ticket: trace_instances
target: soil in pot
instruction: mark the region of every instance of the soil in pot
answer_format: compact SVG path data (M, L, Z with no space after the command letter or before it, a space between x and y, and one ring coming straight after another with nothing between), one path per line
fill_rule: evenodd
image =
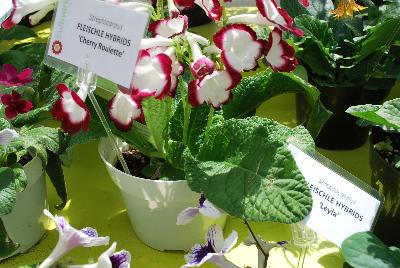
M400 168L396 168L395 163L399 161L400 157L400 133L388 133L379 128L374 127L371 132L370 163L372 171L372 183L375 188L385 196L385 202L381 213L374 229L374 233L387 244L393 246L400 246L400 233L398 229L400 225Z
M335 150L348 150L357 148L363 145L367 140L369 128L361 127L356 125L357 118L345 112L351 106L365 104L381 104L385 98L389 95L391 89L377 90L371 90L355 88L333 88L317 86L321 93L321 101L327 109L334 113L324 126L316 139L316 145L321 148ZM308 116L310 112L310 107L303 94L297 94L296 99L296 104L297 120L302 123L307 121Z
M122 154L131 173L131 175L148 179L155 179L144 175L142 172L143 168L146 166L150 163L150 159L139 151L133 148L129 148L128 150L122 152ZM115 166L120 171L124 172L124 170L120 161L118 160Z

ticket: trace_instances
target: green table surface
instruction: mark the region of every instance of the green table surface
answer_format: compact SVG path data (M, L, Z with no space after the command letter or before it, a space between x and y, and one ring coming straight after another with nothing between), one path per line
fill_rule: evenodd
M100 235L109 235L112 241L118 242L118 250L123 248L132 252L132 267L149 268L176 268L184 264L183 252L166 251L162 252L153 249L143 244L136 236L131 226L119 191L110 179L97 151L97 141L93 141L87 144L75 147L72 166L65 169L69 200L63 211L55 211L54 206L59 201L53 188L48 182L48 201L52 211L67 218L74 227L79 228L91 226L97 229ZM368 163L368 143L358 149L347 151L331 151L319 149L321 153L363 180L369 182L371 173ZM26 253L10 258L0 263L0 268L10 268L40 262L48 255L57 242L58 234L54 229L54 225L48 225L48 231L40 242ZM309 268L316 268L320 267L331 268L342 267L343 259L337 246L320 236L317 245L309 249L306 256L304 267ZM248 233L247 229L239 219L229 218L224 233L229 234L233 229L239 232L239 241L233 250L226 256L240 267L248 266L257 268L257 251L255 246L249 247L242 244ZM275 119L287 125L295 126L295 102L293 94L287 94L272 99L264 103L257 111L258 115ZM252 223L255 232L262 235L268 241L291 240L290 225L266 222L263 223ZM268 267L296 267L300 251L293 246L289 245L287 250L280 248L272 249ZM90 259L95 260L107 247L98 247L94 248L81 248L73 250L67 257L73 259L75 263L86 263ZM49 24L44 24L36 28L39 36L36 41L41 42L46 41L49 33ZM214 24L194 28L193 31L210 37L216 28ZM397 84L389 98L400 97L400 84ZM3 41L0 45L0 51L8 49L15 43ZM236 13L239 9L232 9L229 14ZM202 267L215 267L207 264Z

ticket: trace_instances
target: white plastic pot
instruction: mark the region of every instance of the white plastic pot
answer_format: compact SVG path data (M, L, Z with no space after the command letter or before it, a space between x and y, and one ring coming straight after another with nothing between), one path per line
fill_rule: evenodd
M17 201L11 213L0 217L1 218L8 234L12 240L20 245L18 249L10 255L4 258L7 258L17 254L25 252L39 242L45 232L45 229L42 221L41 221L43 209L47 207L45 178L41 160L37 157L36 157L24 166L24 170L27 177L27 188L22 192L17 194Z
M99 152L101 157L105 164L111 178L121 191L131 223L136 233L140 240L149 246L158 250L188 250L197 243L204 243L205 235L209 227L213 224L218 224L223 228L226 221L226 216L225 214L216 220L199 215L189 224L181 226L176 225L176 219L178 214L187 207L196 207L198 204L199 194L190 190L185 180L177 181L164 181L144 179L129 175L115 168L113 164L116 164L116 155L107 139L101 139L99 146Z

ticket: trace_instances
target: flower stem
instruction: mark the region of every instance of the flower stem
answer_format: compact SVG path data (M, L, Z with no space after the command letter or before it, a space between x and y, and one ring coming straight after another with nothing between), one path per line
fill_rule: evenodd
M157 0L156 8L157 10L157 15L158 19L164 19L164 1L162 0Z
M225 2L225 0L221 0L220 3L221 1L222 11L222 27L225 27L227 23L228 18L227 17Z
M210 107L208 117L207 124L205 132L204 142L208 142L207 141L209 137L209 130L210 130L213 118L215 109L214 108L211 104Z
M181 97L183 110L184 111L183 126L183 142L186 146L187 145L188 139L188 132L190 115L191 111L191 107L189 104L188 99L185 95L185 86L181 84L184 83L182 79L179 79L179 85L178 85Z
M254 240L259 251L263 254L265 259L264 266L265 267L267 267L268 257L269 259L269 253L265 252L262 247L255 234L249 224L245 219L244 221L245 225L246 225L250 232Z

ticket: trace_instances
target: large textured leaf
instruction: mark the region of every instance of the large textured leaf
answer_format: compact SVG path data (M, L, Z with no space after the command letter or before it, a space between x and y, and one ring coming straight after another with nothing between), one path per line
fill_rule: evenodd
M21 192L24 191L27 185L27 178L24 170L22 165L18 163L14 163L10 168L13 170L15 182L15 188L17 192Z
M45 127L23 127L20 132L20 139L25 142L25 148L39 144L43 146L48 150L56 154L59 154L64 152L66 148L66 134L60 130L55 128Z
M303 127L289 128L271 120L255 117L243 119L232 119L213 127L210 132L209 139L201 148L197 157L193 157L187 150L185 154L185 168L186 178L191 189L197 192L204 192L208 199L231 215L247 220L258 221L275 221L285 223L291 223L300 221L309 213L312 203L311 195L306 183L287 146L289 140L304 148L314 148L313 139Z
M9 121L4 118L0 118L0 130L2 130L6 128L10 128L11 126Z
M312 16L308 15L302 15L295 18L296 26L302 29L304 33L306 38L310 38L317 42L321 44L323 48L328 48L336 44L332 30L329 27L328 22L320 20Z
M393 128L400 129L400 97L386 102L382 105L372 105L370 104L354 106L347 109L346 112L351 114L355 116L373 123L379 125Z
M332 114L324 107L320 101L319 97L320 95L319 90L299 77L291 73L276 73L269 70L256 75L242 79L240 83L233 91L233 98L228 104L223 106L223 116L228 119L231 118L243 118L254 115L255 109L261 105L265 101L277 95L285 93L294 92L301 93L305 95L312 109L307 125L307 129L313 137L317 136L322 127Z
M15 117L12 121L12 125L18 128L23 126L33 124L38 122L40 117L43 113L48 111L51 109L51 105L45 105L45 106L29 111L30 112L20 114Z
M371 28L365 38L358 41L360 49L356 56L355 55L356 62L360 62L368 56L378 50L386 51L394 41L396 36L400 34L400 17L388 19L381 23Z
M306 8L300 4L298 0L281 0L280 3L281 7L285 9L293 18L299 15L304 14L308 14L313 16L319 19L326 19L330 16L329 11L330 10L334 8L332 1L330 0L309 1L310 3L309 7Z
M9 214L12 210L15 204L16 200L16 189L14 177L14 173L11 168L7 167L0 167L0 216L3 215Z
M357 233L351 236L344 241L341 248L345 261L355 268L396 268L400 267L400 256L399 249L394 247L390 248L388 247L381 241L371 232L360 232L362 233Z
M10 29L6 30L7 29L0 29L0 40L10 40L14 39L16 40L20 40L32 37L37 37L36 33L30 28L25 26L20 25L16 25Z
M0 217L0 258L9 256L10 255L17 249L19 245L13 242L9 236L8 235L2 220Z
M65 205L67 201L67 194L66 185L64 177L63 170L61 165L61 161L57 155L51 152L49 152L48 157L48 164L46 167L46 172L50 179L56 191L62 202L56 206L57 208L62 209Z
M150 98L146 98L142 103L143 111L148 129L150 130L154 144L159 152L163 152L164 150L165 137L164 133L167 128L168 124L171 114L172 104L172 100L170 97L166 97L161 100L158 100L152 97Z

